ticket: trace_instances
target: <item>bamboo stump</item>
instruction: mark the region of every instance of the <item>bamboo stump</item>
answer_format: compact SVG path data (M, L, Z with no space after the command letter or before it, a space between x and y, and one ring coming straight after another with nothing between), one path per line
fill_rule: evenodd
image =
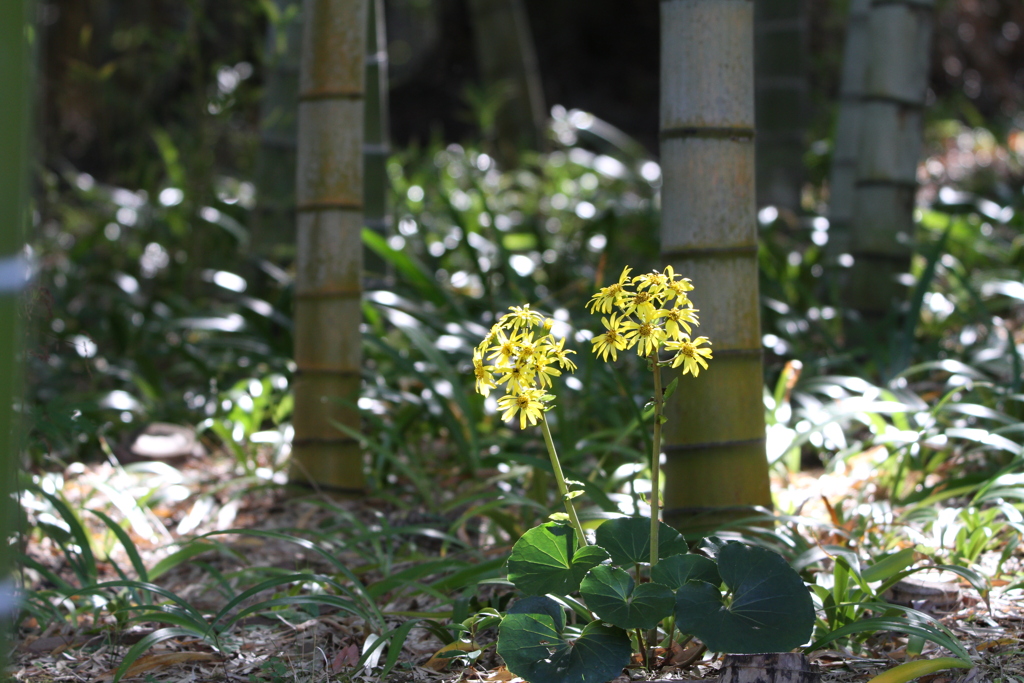
M737 654L727 655L724 659L719 678L719 683L820 683L821 677L818 667L810 662L805 655L798 653L770 653L766 654Z

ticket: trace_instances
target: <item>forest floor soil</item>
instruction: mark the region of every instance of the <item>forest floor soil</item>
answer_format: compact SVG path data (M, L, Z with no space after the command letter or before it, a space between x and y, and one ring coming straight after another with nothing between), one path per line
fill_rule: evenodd
M231 649L220 652L195 637L165 640L138 659L122 681L150 683L218 681L252 683L378 681L372 673L352 670L368 635L362 618L327 608L300 620L293 611L246 616L230 632ZM367 525L386 523L394 527L409 523L419 512L374 499L319 504L308 497L295 497L269 479L259 486L238 482L234 461L207 456L180 466L182 494L148 510L149 536L140 535L141 522L128 527L144 564L150 568L177 549L179 542L198 534L234 529L280 530L296 535L337 521L338 510ZM109 682L129 648L160 627L152 623L119 623L102 608L72 614L65 620L41 624L31 617L20 624L9 659L8 674L13 680L31 683ZM987 604L964 583L961 599L936 616L965 644L976 668L941 672L922 679L926 683L976 683L995 681L1024 683L1024 608L1019 591L1002 592L1007 586L995 586ZM211 569L225 577L249 568L308 569L329 574L332 569L316 552L279 539L241 535L218 536L218 547L172 568L154 581L206 614L216 613L228 600L210 579ZM443 644L426 629L412 629L388 682L519 683L503 666L491 647L469 668L433 657ZM823 683L859 683L906 659L907 637L897 633L877 633L866 641L866 651L824 650L812 653L811 659L821 668ZM777 499L800 500L803 515L828 515L828 500L865 484L858 478L810 472L775 481ZM62 476L63 495L72 506L108 507L97 492L104 485L127 491L138 482L115 464L72 465ZM615 683L643 680L704 680L717 678L722 657L706 653L697 663L683 668L667 665L656 671L624 673ZM70 582L75 579L61 549L48 538L26 534L35 540L23 549L28 556ZM444 607L428 594L395 592L381 608L385 612L429 612ZM107 556L97 556L98 580L118 580L115 564L131 566L121 546L107 542ZM366 582L382 578L380 568L369 564L364 554L342 550L336 556ZM444 547L427 541L415 556L395 558L391 573L444 552ZM35 571L23 570L20 576L27 590L52 587ZM98 519L81 520L97 542L108 534ZM483 556L498 557L510 548L499 545L479 549ZM465 542L483 542L461 527L458 532ZM944 656L928 643L922 656ZM238 585L239 592L259 581ZM272 590L253 599L270 597Z

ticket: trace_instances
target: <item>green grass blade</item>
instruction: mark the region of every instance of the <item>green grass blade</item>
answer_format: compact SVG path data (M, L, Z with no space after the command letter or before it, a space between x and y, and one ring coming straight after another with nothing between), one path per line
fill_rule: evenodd
M91 547L91 540L77 516L67 504L58 497L37 488L37 492L49 501L58 512L70 529L72 535L76 542L79 549L78 553L80 560L73 560L70 553L66 552L69 560L75 568L83 585L94 583L97 579L98 575L96 560Z
M126 551L140 581L149 583L150 579L147 570L135 545L126 531L110 517L106 514L98 510L86 508L100 518L116 536Z
M190 541L187 545L180 550L159 561L148 573L150 580L154 580L178 565L206 552L217 548L216 544L208 543L203 543L196 541Z

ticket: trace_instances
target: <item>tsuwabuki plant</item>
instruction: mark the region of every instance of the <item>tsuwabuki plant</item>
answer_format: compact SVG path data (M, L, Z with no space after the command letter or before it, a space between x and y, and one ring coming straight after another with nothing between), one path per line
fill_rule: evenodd
M519 416L520 428L540 424L565 512L552 514L549 521L526 532L514 546L508 562L508 579L527 596L515 602L500 622L497 649L510 671L532 683L601 683L617 676L638 650L644 666L650 666L647 644L657 639L669 646L677 633L696 636L712 651L743 653L786 651L809 641L815 617L810 594L797 573L776 552L711 538L702 543L703 554L691 553L687 542L678 531L660 521L658 495L663 401L678 385L678 377L662 388L661 369L682 367L682 374L698 375L712 357L707 338L689 336L698 314L688 296L693 284L668 268L630 278L627 267L616 282L599 290L590 300L590 310L603 315L604 332L593 339L593 352L604 360L617 360L619 352L633 350L648 361L654 383L650 518L628 517L607 520L598 527L591 544L572 503L583 491L570 489L561 468L545 414L553 405L552 379L575 367L563 342L551 333L553 322L527 306L513 308L498 320L474 353L475 389L486 397L494 390L505 391L497 404L505 421ZM582 620L582 626L567 621L565 609L569 608Z

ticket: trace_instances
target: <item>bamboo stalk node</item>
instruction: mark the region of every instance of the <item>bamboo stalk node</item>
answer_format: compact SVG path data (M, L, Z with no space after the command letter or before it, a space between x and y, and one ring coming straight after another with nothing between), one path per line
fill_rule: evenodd
M753 140L756 134L755 128L746 127L719 127L687 126L685 127L677 127L663 128L660 132L661 139L684 138L701 138L724 139Z
M300 212L308 212L330 210L350 210L354 212L360 212L364 209L361 202L325 200L320 200L313 202L305 202L296 206L296 210Z
M299 94L298 98L300 102L337 99L358 100L362 100L365 96L365 92L361 89L357 90L353 89L335 90L317 90L307 91Z
M764 437L747 439L711 442L689 443L676 443L664 445L662 449L666 455L670 455L674 453L681 452L719 448L726 448L740 446L760 444L766 442Z

